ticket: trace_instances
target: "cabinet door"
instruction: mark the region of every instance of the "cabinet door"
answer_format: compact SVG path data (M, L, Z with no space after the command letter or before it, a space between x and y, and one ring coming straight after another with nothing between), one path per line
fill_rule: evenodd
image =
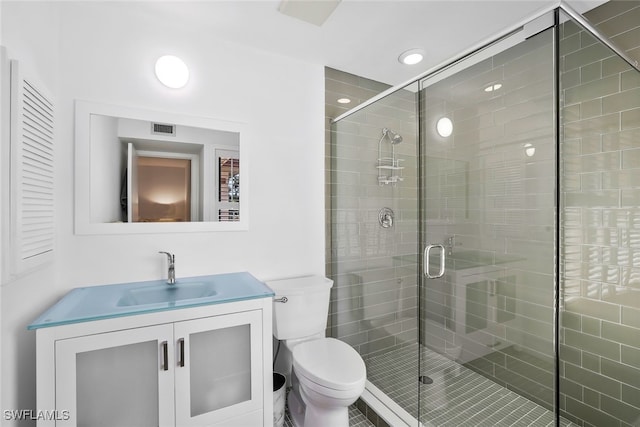
M174 424L175 417L173 401L174 380L172 343L173 339L173 326L168 324L93 335L56 341L55 345L56 361L56 409L69 411L69 420L57 421L57 426L89 426L93 427L132 426L169 426Z
M252 425L258 425L255 420L262 424L261 410L263 403L262 334L261 312L257 310L176 323L174 333L176 341L177 365L175 373L176 391L176 425L183 426L221 425L232 421L240 416L251 416Z

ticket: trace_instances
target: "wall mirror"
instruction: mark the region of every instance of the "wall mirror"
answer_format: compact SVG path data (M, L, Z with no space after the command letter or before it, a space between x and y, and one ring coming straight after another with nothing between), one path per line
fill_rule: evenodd
M80 101L75 102L75 166L75 226L76 234L116 234L240 230L247 229L247 147L245 127L243 123Z

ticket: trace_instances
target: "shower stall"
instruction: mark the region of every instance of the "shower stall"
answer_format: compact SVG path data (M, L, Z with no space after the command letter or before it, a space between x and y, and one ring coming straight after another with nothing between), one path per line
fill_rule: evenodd
M640 426L640 73L634 60L563 3L401 86L389 90L332 120L330 151L328 273L334 279L329 326L331 334L355 347L366 362L369 380L361 401L389 425L430 426L510 426L515 425Z

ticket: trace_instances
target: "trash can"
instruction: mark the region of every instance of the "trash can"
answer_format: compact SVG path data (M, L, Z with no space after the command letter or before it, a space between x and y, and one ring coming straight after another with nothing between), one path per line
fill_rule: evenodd
M286 379L284 375L279 373L273 372L273 423L274 427L283 427L284 423L285 413L286 389Z

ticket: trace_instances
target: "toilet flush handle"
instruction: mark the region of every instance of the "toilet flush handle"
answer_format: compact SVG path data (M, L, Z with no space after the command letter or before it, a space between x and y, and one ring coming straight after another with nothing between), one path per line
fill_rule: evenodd
M288 302L288 298L286 296L272 300L275 302L286 303Z

